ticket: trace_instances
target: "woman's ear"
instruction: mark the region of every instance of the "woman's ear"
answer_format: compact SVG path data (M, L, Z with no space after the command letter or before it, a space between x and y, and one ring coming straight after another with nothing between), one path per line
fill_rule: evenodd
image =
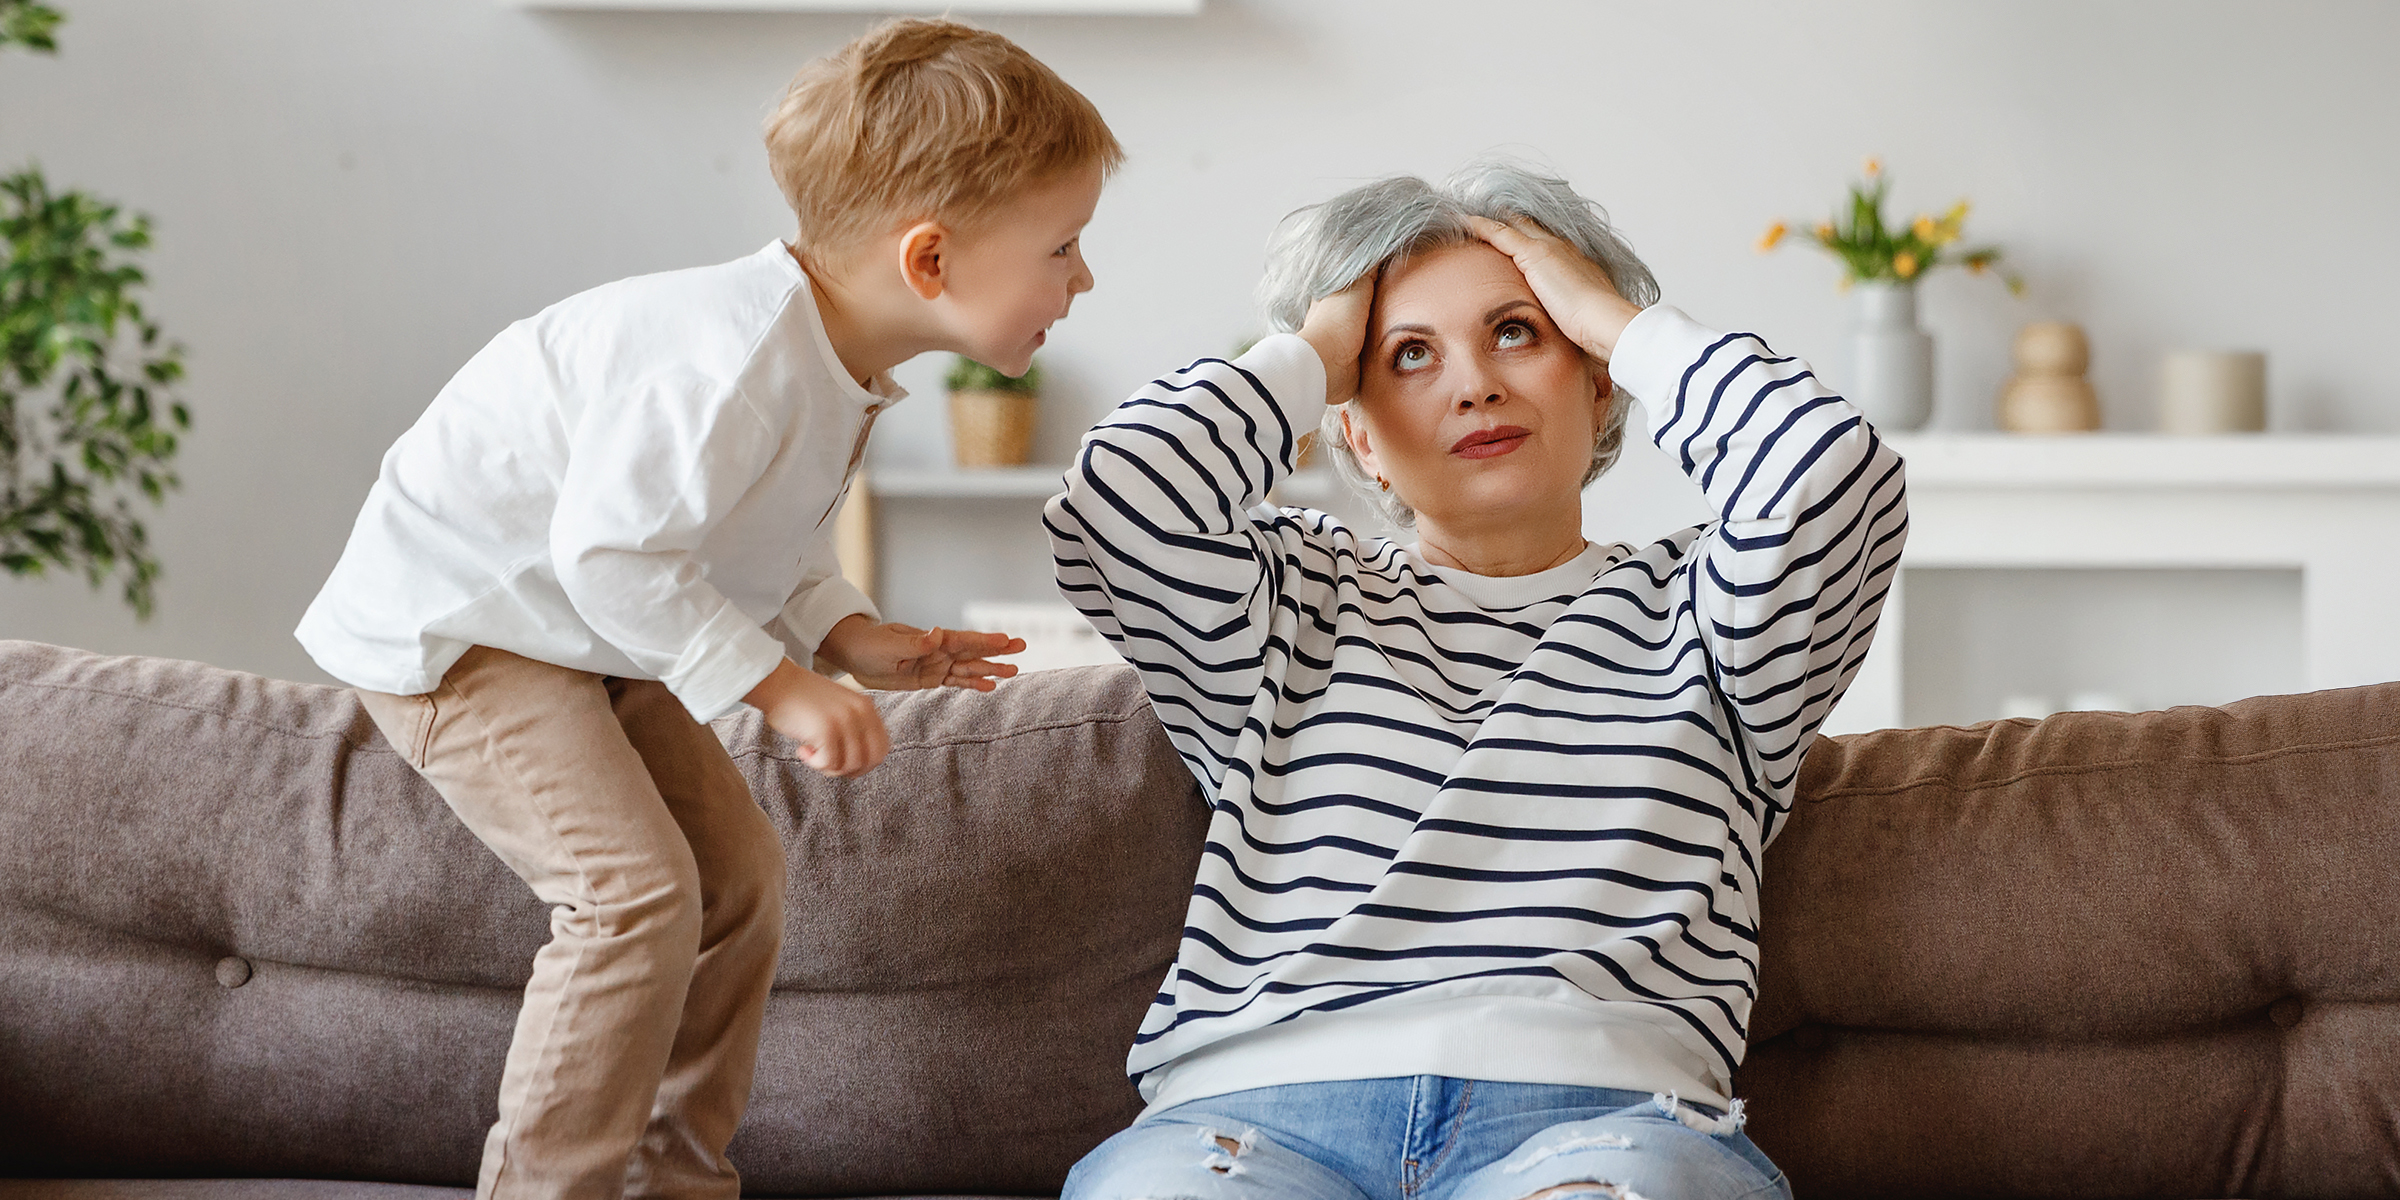
M1372 477L1380 480L1384 477L1375 457L1365 423L1357 417L1355 408L1345 404L1339 411L1345 440L1365 471Z
M919 222L901 233L897 247L901 280L907 288L922 299L930 301L942 295L947 285L945 256L949 231L938 222Z

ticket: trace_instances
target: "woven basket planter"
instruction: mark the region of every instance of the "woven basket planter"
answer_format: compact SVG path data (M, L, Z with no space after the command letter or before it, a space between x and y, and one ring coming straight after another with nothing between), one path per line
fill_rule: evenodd
M982 390L953 391L949 396L949 409L956 465L963 467L999 467L1024 465L1028 462L1038 403L1037 397L1023 393Z

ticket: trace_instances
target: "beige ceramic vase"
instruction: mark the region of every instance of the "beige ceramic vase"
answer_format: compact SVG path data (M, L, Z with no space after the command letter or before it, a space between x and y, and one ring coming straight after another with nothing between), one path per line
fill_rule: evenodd
M2016 339L2013 352L2016 372L2003 389L1998 404L1998 425L2005 430L2024 433L2066 433L2098 430L2101 423L2096 393L2085 374L2089 364L2089 343L2081 327L2065 322L2039 322L2026 325Z
M1025 393L979 389L951 392L949 402L955 461L960 467L994 467L1021 466L1028 462L1038 403L1037 397Z

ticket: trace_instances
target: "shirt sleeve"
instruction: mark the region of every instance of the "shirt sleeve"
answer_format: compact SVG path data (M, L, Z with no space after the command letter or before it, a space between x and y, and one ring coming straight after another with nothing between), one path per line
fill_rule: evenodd
M869 598L846 578L827 569L814 568L788 601L771 628L784 645L788 657L801 664L810 665L831 628L850 615L861 614L880 622L880 612Z
M1179 750L1213 792L1262 679L1264 642L1276 598L1275 545L1254 514L1275 484L1292 470L1299 433L1314 430L1323 407L1324 374L1314 349L1295 335L1266 337L1234 363L1207 358L1143 387L1088 433L1045 517L1060 591L1142 673L1156 708Z
M1699 538L1687 576L1712 677L1767 773L1766 784L1787 803L1801 757L1863 660L1897 569L1908 526L1903 462L1853 406L1825 385L1797 358L1776 356L1755 334L1712 332L1671 307L1655 306L1636 316L1620 338L1611 378L1644 404L1656 444L1701 488L1720 518Z
M784 659L782 643L710 584L697 552L710 532L762 475L778 446L777 436L738 392L702 381L661 380L635 393L605 398L585 411L570 438L570 452L550 530L550 552L561 587L585 623L644 671L661 680L703 723L729 711Z

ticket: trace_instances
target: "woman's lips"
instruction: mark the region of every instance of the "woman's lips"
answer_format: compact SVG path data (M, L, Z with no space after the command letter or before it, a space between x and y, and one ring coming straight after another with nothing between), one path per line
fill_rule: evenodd
M1450 453L1466 458L1479 459L1495 457L1512 452L1521 446L1529 431L1519 426L1500 426L1470 434L1455 442Z

